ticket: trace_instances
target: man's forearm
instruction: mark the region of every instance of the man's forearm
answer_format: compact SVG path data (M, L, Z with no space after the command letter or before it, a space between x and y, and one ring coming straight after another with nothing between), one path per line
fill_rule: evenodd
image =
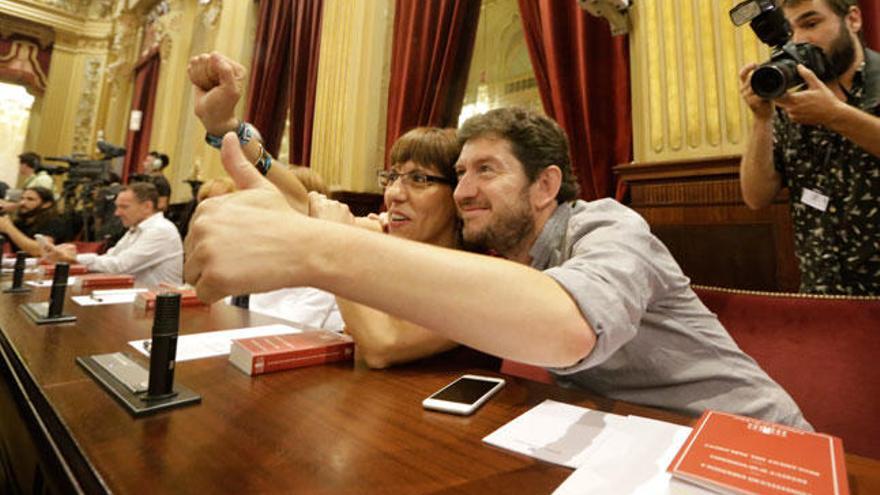
M311 233L297 251L303 257L310 284L356 302L378 309L436 332L449 339L497 356L543 366L570 366L591 351L596 338L573 299L551 278L537 270L505 260L408 241L322 221L318 232Z
M16 245L17 245L19 250L26 252L29 256L39 257L42 253L37 241L27 236L12 224L4 234Z
M776 196L781 186L781 177L774 167L773 158L772 120L755 119L745 152L742 157L740 167L740 181L743 198L746 204L754 210L768 206Z
M842 135L875 157L880 157L880 118L870 114L850 105L842 105L840 109L829 123L827 128Z

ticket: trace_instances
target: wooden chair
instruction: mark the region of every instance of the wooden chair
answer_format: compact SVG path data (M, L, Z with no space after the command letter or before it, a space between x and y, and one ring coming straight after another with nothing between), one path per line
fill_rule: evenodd
M744 291L711 287L694 286L695 291L707 307L715 313L741 348L756 360L767 373L789 392L816 430L842 437L847 452L880 459L880 368L876 365L880 357L880 297L850 297Z

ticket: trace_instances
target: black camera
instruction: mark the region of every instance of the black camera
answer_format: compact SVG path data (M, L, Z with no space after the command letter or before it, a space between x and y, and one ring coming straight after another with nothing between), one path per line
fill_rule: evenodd
M748 22L754 32L762 42L773 47L770 60L757 67L751 76L751 85L754 93L765 99L773 99L784 95L790 88L804 83L797 70L797 65L801 64L813 71L819 79L825 81L833 78L831 66L821 48L808 43L794 43L790 41L793 33L790 25L783 13L775 4L773 0L746 0L736 5L729 13L731 20L738 27Z

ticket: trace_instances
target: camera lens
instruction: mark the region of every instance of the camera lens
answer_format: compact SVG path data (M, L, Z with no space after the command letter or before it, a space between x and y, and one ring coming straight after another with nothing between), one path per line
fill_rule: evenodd
M801 78L797 72L797 65L795 61L787 59L767 63L757 68L752 75L751 80L751 85L754 92L759 96L766 99L773 99L782 96L791 87L801 82Z

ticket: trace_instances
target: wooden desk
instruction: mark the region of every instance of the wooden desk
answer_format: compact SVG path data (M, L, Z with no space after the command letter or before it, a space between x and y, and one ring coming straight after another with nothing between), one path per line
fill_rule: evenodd
M31 324L17 307L22 301L46 299L46 290L28 296L0 294L0 371L3 375L0 405L3 444L13 451L5 454L20 465L5 474L33 492L64 493L285 493L334 494L551 493L572 471L483 445L481 438L547 397L622 414L636 414L687 424L687 418L513 378L504 389L471 417L460 417L422 410L421 400L463 372L472 371L447 355L385 371L373 371L347 363L306 368L250 378L228 364L226 357L179 363L175 379L203 395L202 404L135 420L73 362L76 356L126 350L128 341L149 336L153 314L135 310L131 305L81 307L68 300L66 310L78 316L77 324L39 327ZM221 304L210 308L184 308L182 315L181 333L227 329L278 321ZM847 462L853 494L880 493L880 462L848 455ZM25 432L34 448L15 450Z

